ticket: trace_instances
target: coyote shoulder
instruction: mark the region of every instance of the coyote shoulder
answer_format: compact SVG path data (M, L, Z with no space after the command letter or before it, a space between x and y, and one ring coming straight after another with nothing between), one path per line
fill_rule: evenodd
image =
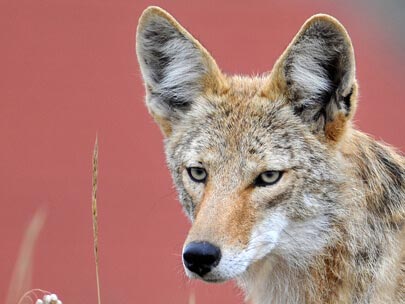
M161 8L151 7L144 11L138 25L136 50L146 89L146 105L164 134L167 161L185 211L192 224L183 249L183 265L188 276L210 282L219 282L235 279L245 292L246 300L256 304L279 303L405 303L405 158L391 148L372 139L352 126L352 118L356 109L358 88L355 76L355 59L351 41L344 27L333 17L320 14L307 20L270 72L260 77L232 76L223 73L206 49L171 16Z

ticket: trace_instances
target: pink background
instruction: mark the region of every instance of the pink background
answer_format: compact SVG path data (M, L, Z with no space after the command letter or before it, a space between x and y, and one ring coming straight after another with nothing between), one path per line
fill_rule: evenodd
M42 206L46 207L48 217L35 249L33 286L56 292L65 303L96 303L96 288L94 268L91 211L91 159L96 133L99 137L99 203L101 292L103 303L188 303L189 295L194 292L198 303L240 303L243 299L234 284L210 285L199 282L190 282L184 276L180 257L181 249L189 225L181 211L165 165L160 132L149 116L143 102L144 91L134 49L137 20L143 9L152 4L163 6L209 49L224 72L255 74L269 70L303 22L314 13L322 12L332 14L343 22L351 35L356 50L358 78L360 82L360 104L355 120L360 129L403 150L405 142L402 132L405 128L403 93L403 40L399 40L401 28L386 12L360 1L354 6L351 1L221 1L149 1L43 0L39 1L17 0L2 0L0 4L0 201L0 236L1 244L0 267L0 302L5 299L13 268L24 232L35 211Z

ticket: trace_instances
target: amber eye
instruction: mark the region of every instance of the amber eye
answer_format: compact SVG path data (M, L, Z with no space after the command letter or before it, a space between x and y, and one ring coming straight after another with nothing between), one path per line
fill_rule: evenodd
M207 177L207 173L205 169L200 167L190 167L186 169L190 177L194 182L203 183L205 182Z
M260 186L260 187L272 185L278 182L281 178L283 174L283 172L281 171L267 171L262 173L256 178L256 179L254 183L255 186Z

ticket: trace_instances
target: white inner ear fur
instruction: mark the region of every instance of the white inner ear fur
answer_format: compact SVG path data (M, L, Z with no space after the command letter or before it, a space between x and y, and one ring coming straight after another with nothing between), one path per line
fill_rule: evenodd
M293 48L294 50L294 54L291 58L291 66L290 75L294 86L298 86L303 98L304 99L300 101L306 105L312 104L317 101L315 100L326 92L330 91L332 87L331 81L328 77L327 71L321 66L322 62L327 62L331 59L327 52L325 52L324 46L322 47L319 41L311 39L310 41L304 43L298 47Z
M171 115L174 108L179 107L185 107L201 92L202 86L202 78L207 72L207 68L204 62L203 55L196 45L183 33L178 30L174 25L165 18L155 14L151 14L148 18L137 36L137 48L138 60L140 64L143 77L148 91L147 104L152 112L158 115L165 117Z
M302 116L306 121L310 121L314 118L319 119L324 119L318 115L321 109L324 109L325 118L332 121L336 113L341 110L347 115L351 109L350 106L345 99L353 89L355 69L354 57L351 43L349 38L343 27L337 21L327 17L318 16L311 20L304 26L289 48L283 63L283 67L287 84L292 100L297 108L310 110L302 112Z

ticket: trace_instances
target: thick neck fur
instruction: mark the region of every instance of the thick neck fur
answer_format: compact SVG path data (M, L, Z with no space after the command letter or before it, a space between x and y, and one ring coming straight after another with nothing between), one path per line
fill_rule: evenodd
M289 266L287 261L280 257L270 256L252 265L238 282L246 292L247 300L253 304L283 303L405 303L405 284L404 280L405 264L405 232L404 228L405 216L405 169L404 160L390 148L375 141L358 131L350 130L339 148L340 159L347 167L347 177L350 181L347 191L350 199L343 203L348 214L343 217L342 225L336 226L334 232L337 236L334 241L322 250L306 267L298 269Z

